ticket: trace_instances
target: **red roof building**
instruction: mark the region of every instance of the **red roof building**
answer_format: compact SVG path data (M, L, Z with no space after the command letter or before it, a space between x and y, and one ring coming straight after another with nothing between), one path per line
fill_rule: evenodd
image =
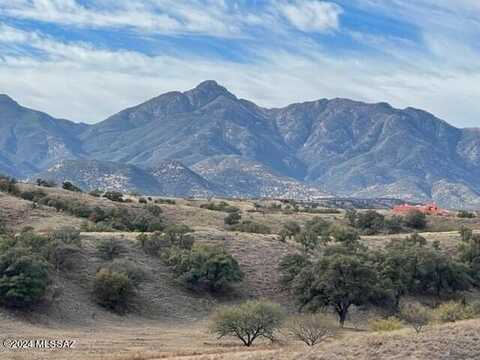
M434 203L428 203L430 204L418 205L412 205L404 204L393 208L393 213L400 215L404 215L412 211L419 211L427 215L447 216L449 212L445 210L440 208Z

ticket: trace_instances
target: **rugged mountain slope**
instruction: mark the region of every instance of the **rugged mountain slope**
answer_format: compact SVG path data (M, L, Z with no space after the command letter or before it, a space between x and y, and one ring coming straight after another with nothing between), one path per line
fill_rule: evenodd
M57 163L38 175L42 179L54 180L57 184L66 181L70 181L85 190L92 190L96 189L127 192L136 192L154 194L160 194L163 192L161 186L153 176L144 170L132 165L126 165L110 162L91 160L75 160L71 161L64 161Z
M94 158L106 160L128 162L143 166L153 167L164 159L176 159L189 166L216 155L237 155L252 160L258 161L284 174L300 178L304 176L305 167L291 152L273 126L261 111L238 99L224 88L212 81L206 81L194 89L184 93L173 92L162 95L136 107L125 110L92 127L83 134L85 149Z
M85 190L92 190L96 189L129 192L135 192L143 194L173 196L196 196L200 197L218 195L225 195L221 186L211 183L184 166L179 161L163 161L154 169L142 169L136 166L104 161L90 160L73 160L69 161L61 161L36 176L45 179L52 180L59 184L65 181L70 181Z
M144 103L125 110L95 125L87 127L53 119L44 114L25 109L5 96L0 102L1 133L0 138L0 171L21 175L45 169L58 160L85 158L134 165L144 169L156 169L153 175L163 178L165 190L179 196L196 183L201 191L242 196L283 196L306 197L326 191L344 196L378 197L397 197L415 201L436 200L445 206L478 207L480 202L480 131L476 129L458 129L426 112L410 108L401 110L384 103L368 104L344 99L322 100L291 105L281 109L266 109L236 97L214 81L206 81L190 91L163 94ZM159 170L165 160L177 160L186 165L171 165ZM198 178L188 168L192 169L207 179ZM167 180L170 170L173 181Z
M304 161L308 166L306 179L325 185L329 190L346 194L357 194L368 195L369 191L374 190L374 196L392 196L411 197L418 200L433 197L433 186L441 181L469 188L474 194L480 190L477 179L480 174L479 159L479 133L472 130L462 130L454 127L428 113L410 108L403 110L395 109L386 104L368 104L341 99L329 101L322 100L315 102L293 105L284 109L273 110L272 114L284 139L293 147L298 158Z
M37 172L62 159L75 159L85 156L81 149L81 145L76 136L85 129L86 125L77 124L65 120L55 119L44 113L28 109L20 105L6 95L0 95L0 170L16 176L24 176Z
M310 186L295 179L280 175L264 165L258 162L246 159L239 156L216 156L198 163L192 168L197 172L209 180L216 183L223 184L229 196L268 197L288 198L303 199L312 199L330 196L318 187Z
M173 160L165 160L154 168L148 170L148 173L152 175L161 186L163 195L182 197L191 196L201 197L220 196L230 195L223 186L209 181L185 166L181 162Z

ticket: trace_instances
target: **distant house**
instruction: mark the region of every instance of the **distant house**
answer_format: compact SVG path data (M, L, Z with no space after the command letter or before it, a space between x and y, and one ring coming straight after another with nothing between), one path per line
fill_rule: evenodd
M431 215L444 216L449 215L449 212L439 207L434 203L428 203L430 204L418 205L411 205L405 204L394 207L392 211L398 215L404 215L412 211L419 211L427 215Z

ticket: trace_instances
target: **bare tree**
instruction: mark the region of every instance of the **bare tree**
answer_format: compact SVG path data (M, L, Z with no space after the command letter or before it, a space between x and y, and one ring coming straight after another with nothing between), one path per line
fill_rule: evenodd
M308 346L314 346L322 341L326 338L335 334L337 326L335 326L334 320L327 316L322 314L311 314L294 317L288 322L287 329L289 333L297 339L303 342Z

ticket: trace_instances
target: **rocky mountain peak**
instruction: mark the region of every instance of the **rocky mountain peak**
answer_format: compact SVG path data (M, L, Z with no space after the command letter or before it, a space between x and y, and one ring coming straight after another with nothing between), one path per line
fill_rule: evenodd
M193 89L188 91L184 93L189 99L192 105L197 108L201 107L209 103L219 97L224 96L231 99L237 99L236 96L231 93L224 87L220 85L214 80L208 80L201 83Z
M19 107L20 105L14 100L9 96L5 94L0 94L0 106L10 106Z

